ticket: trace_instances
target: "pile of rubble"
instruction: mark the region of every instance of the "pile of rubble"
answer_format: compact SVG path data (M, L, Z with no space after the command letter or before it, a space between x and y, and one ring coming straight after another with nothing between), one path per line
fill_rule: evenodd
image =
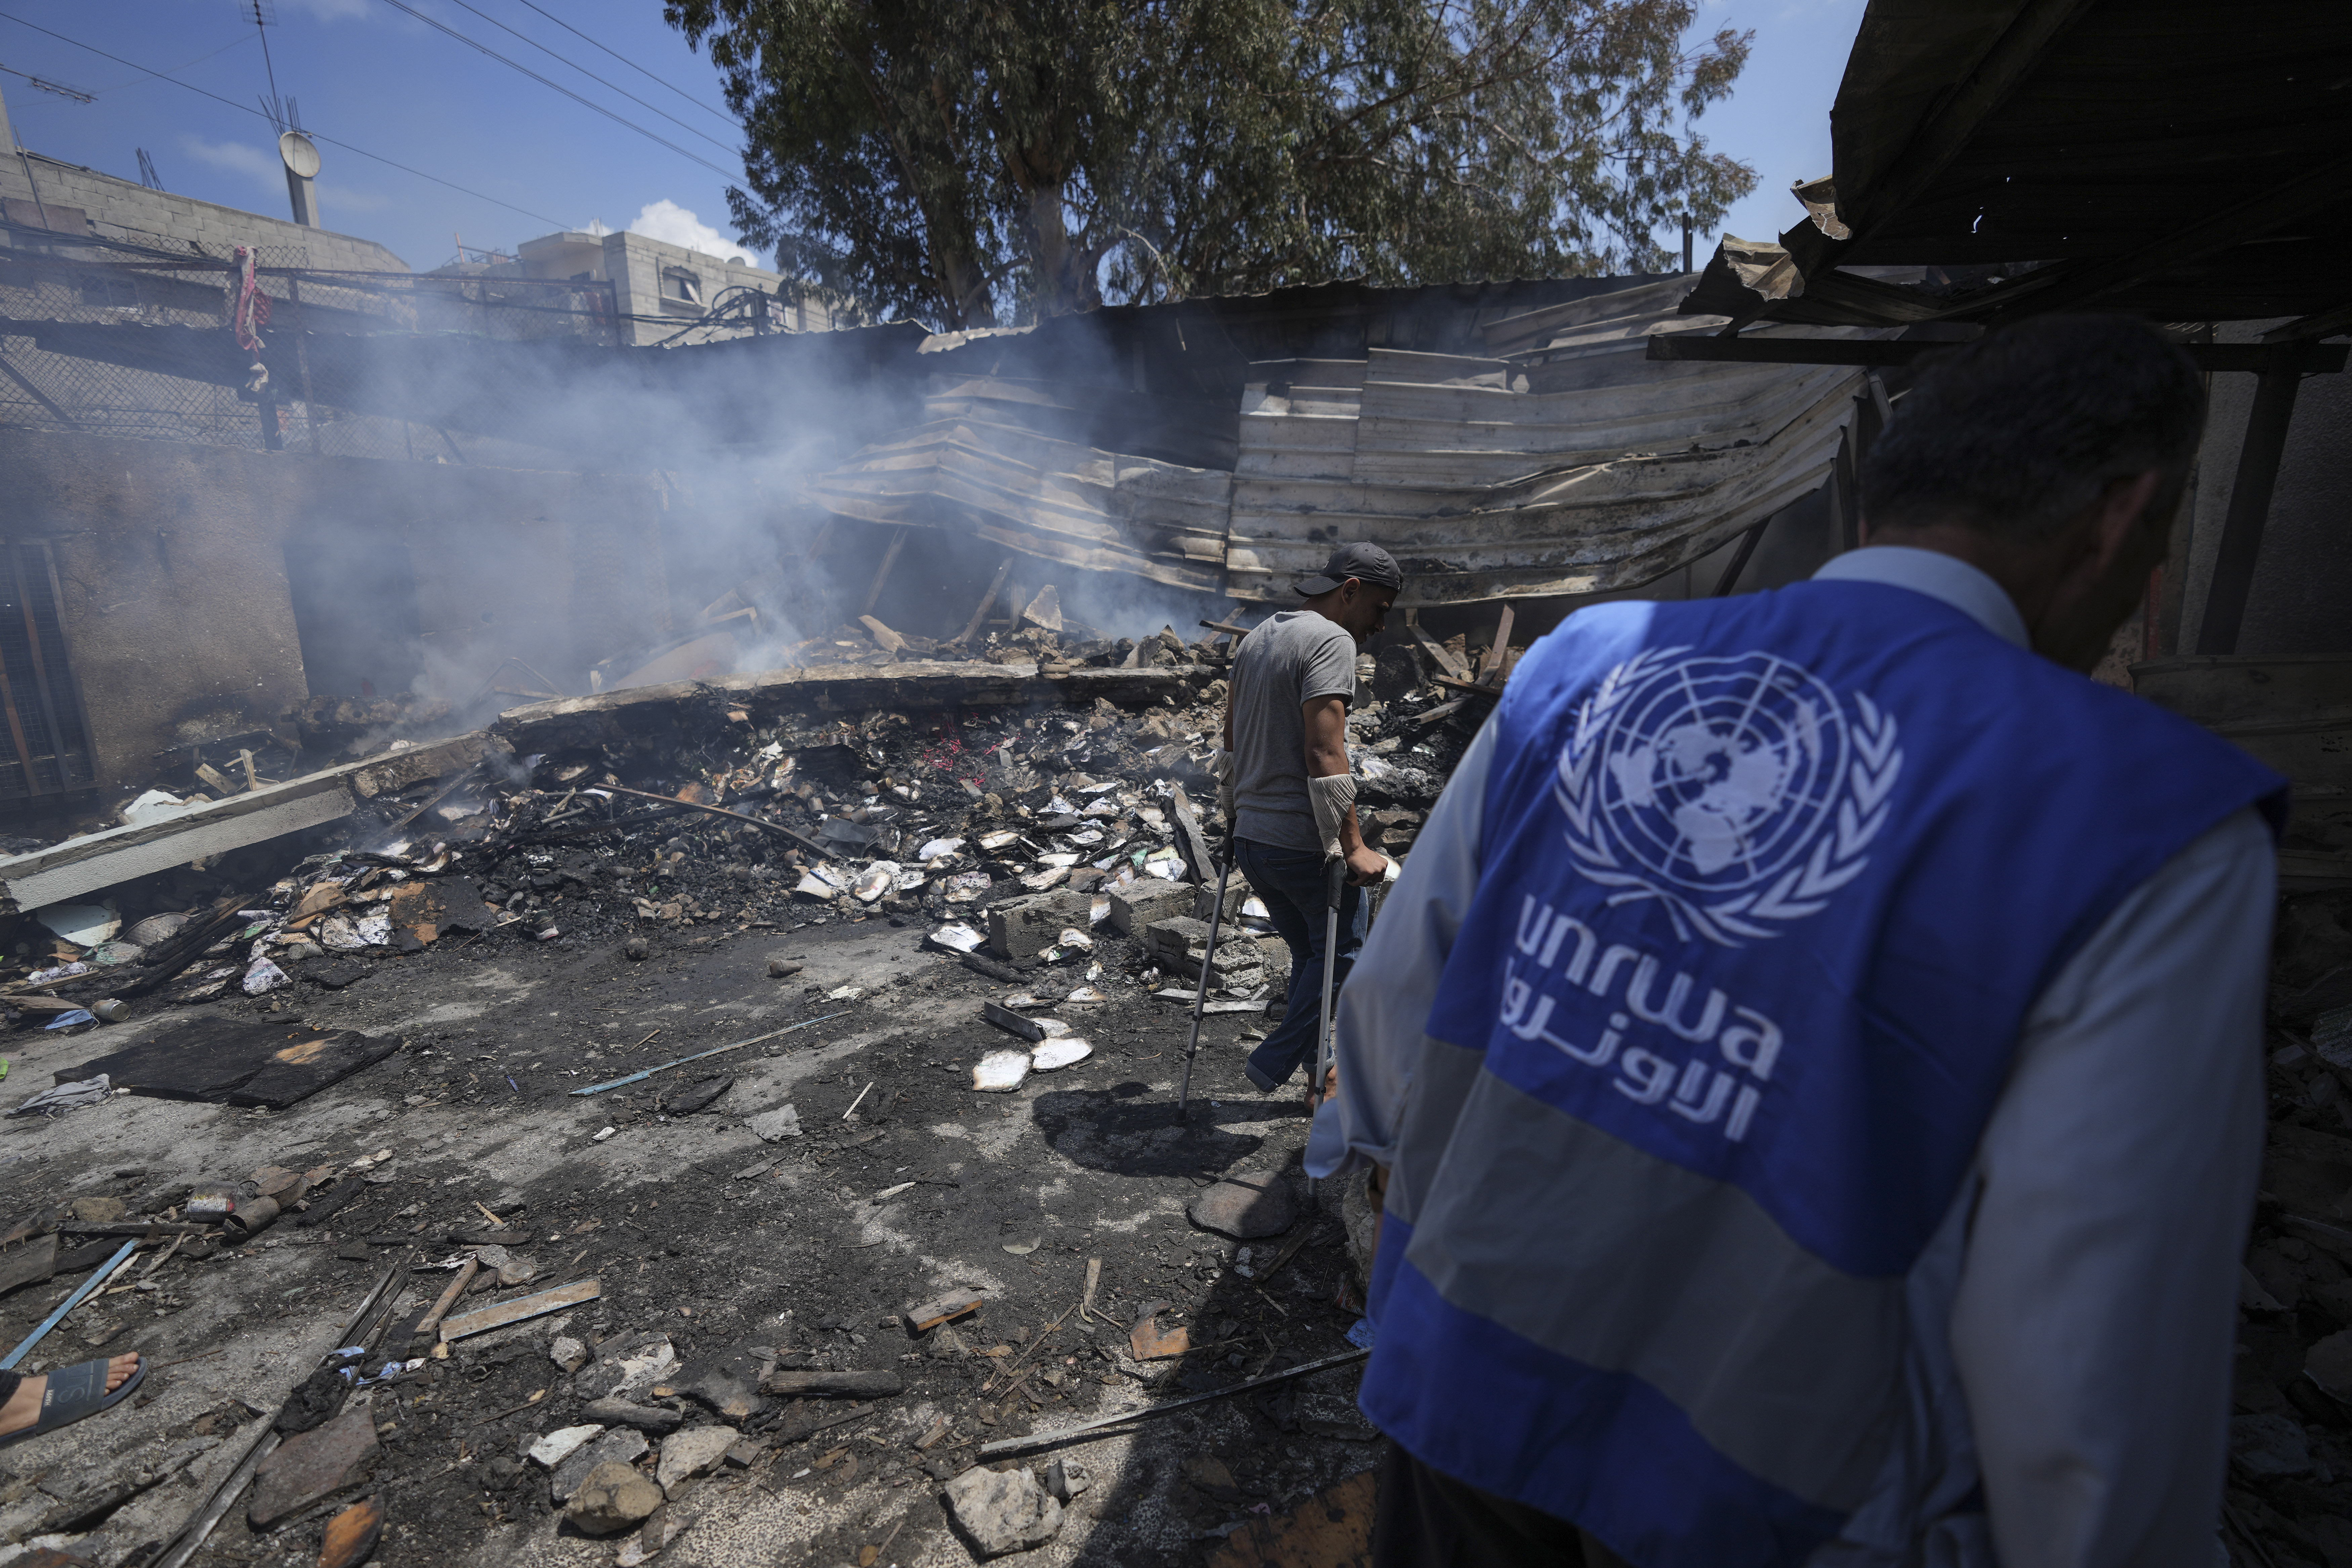
M465 772L384 792L342 820L288 841L310 851L287 865L247 857L211 874L183 868L22 922L0 994L21 1026L85 1029L158 1006L238 1001L276 1008L289 986L348 986L379 961L443 943L619 943L635 958L661 932L784 930L871 919L926 926L932 943L1036 979L1055 1002L1101 986L1196 983L1216 858L1202 823L1224 714L1223 647L1167 633L1106 650L1176 674L1139 706L1092 701L814 713L773 693L661 689L658 730L521 754L492 745ZM1351 724L1367 841L1391 855L1407 849L1466 740L1469 725L1412 661L1397 680L1370 659ZM1287 957L1237 883L1213 977L1228 1003L1279 998ZM1055 634L1034 629L1014 644L1033 658ZM526 745L549 727L521 720L510 727Z

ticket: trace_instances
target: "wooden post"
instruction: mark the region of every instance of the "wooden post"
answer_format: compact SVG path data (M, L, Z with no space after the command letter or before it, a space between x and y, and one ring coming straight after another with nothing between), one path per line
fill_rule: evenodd
M959 644L969 643L975 636L1013 566L1013 558L1008 557L998 567L986 590L964 628L952 641Z
M899 526L886 549L858 613L862 616L872 613L910 531L908 526Z
M2245 431L2225 522L2218 546L2196 647L2200 655L2235 653L2262 540L2300 381L2301 343L2273 344L2267 353Z

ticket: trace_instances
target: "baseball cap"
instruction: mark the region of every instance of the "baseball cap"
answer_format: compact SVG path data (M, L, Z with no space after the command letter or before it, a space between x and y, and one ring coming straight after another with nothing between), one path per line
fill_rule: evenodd
M1331 554L1320 574L1301 579L1296 584L1297 592L1311 598L1332 591L1351 577L1369 584L1402 590L1402 581L1401 572L1392 557L1382 548L1366 542L1343 544Z

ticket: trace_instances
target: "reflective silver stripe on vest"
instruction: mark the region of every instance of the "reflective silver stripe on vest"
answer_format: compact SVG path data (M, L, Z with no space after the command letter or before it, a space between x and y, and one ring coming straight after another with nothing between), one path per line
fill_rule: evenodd
M1594 1368L1632 1373L1674 1402L1709 1444L1743 1469L1812 1504L1848 1512L1865 1500L1898 1429L1905 1329L1903 1281L1846 1276L1801 1247L1744 1192L1643 1152L1480 1071L1451 1124L1414 1115L1402 1128L1397 1167L1417 1173L1414 1229L1405 1258L1454 1307L1503 1326L1537 1345ZM1454 1067L1474 1054L1445 1047L1429 1055Z
M1482 1074L1485 1055L1424 1035L1420 1053L1414 1058L1412 1087L1399 1115L1396 1149L1383 1207L1408 1225L1417 1224L1424 1195L1470 1092Z

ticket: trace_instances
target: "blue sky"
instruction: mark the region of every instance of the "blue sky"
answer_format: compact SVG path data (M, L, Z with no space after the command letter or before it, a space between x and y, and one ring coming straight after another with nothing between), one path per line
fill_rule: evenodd
M661 146L405 15L389 0L263 0L278 91L296 100L306 129L420 172L406 173L334 144L321 145L320 208L327 227L380 241L418 269L448 261L458 245L501 247L592 219L720 252L734 252L722 172L737 167L714 70L662 21L656 0L487 0L402 1L719 167ZM96 95L88 105L37 89L18 74L0 78L18 141L47 155L136 180L136 149L149 152L167 189L226 205L283 216L287 201L271 129L257 109L270 84L247 0L0 0L0 66ZM1702 0L1701 35L1725 26L1756 30L1755 54L1733 97L1699 122L1713 146L1756 165L1759 190L1733 211L1726 226L1748 237L1770 237L1800 216L1789 181L1829 172L1827 113L1862 8L1862 0ZM37 31L23 21L107 51L128 66Z

